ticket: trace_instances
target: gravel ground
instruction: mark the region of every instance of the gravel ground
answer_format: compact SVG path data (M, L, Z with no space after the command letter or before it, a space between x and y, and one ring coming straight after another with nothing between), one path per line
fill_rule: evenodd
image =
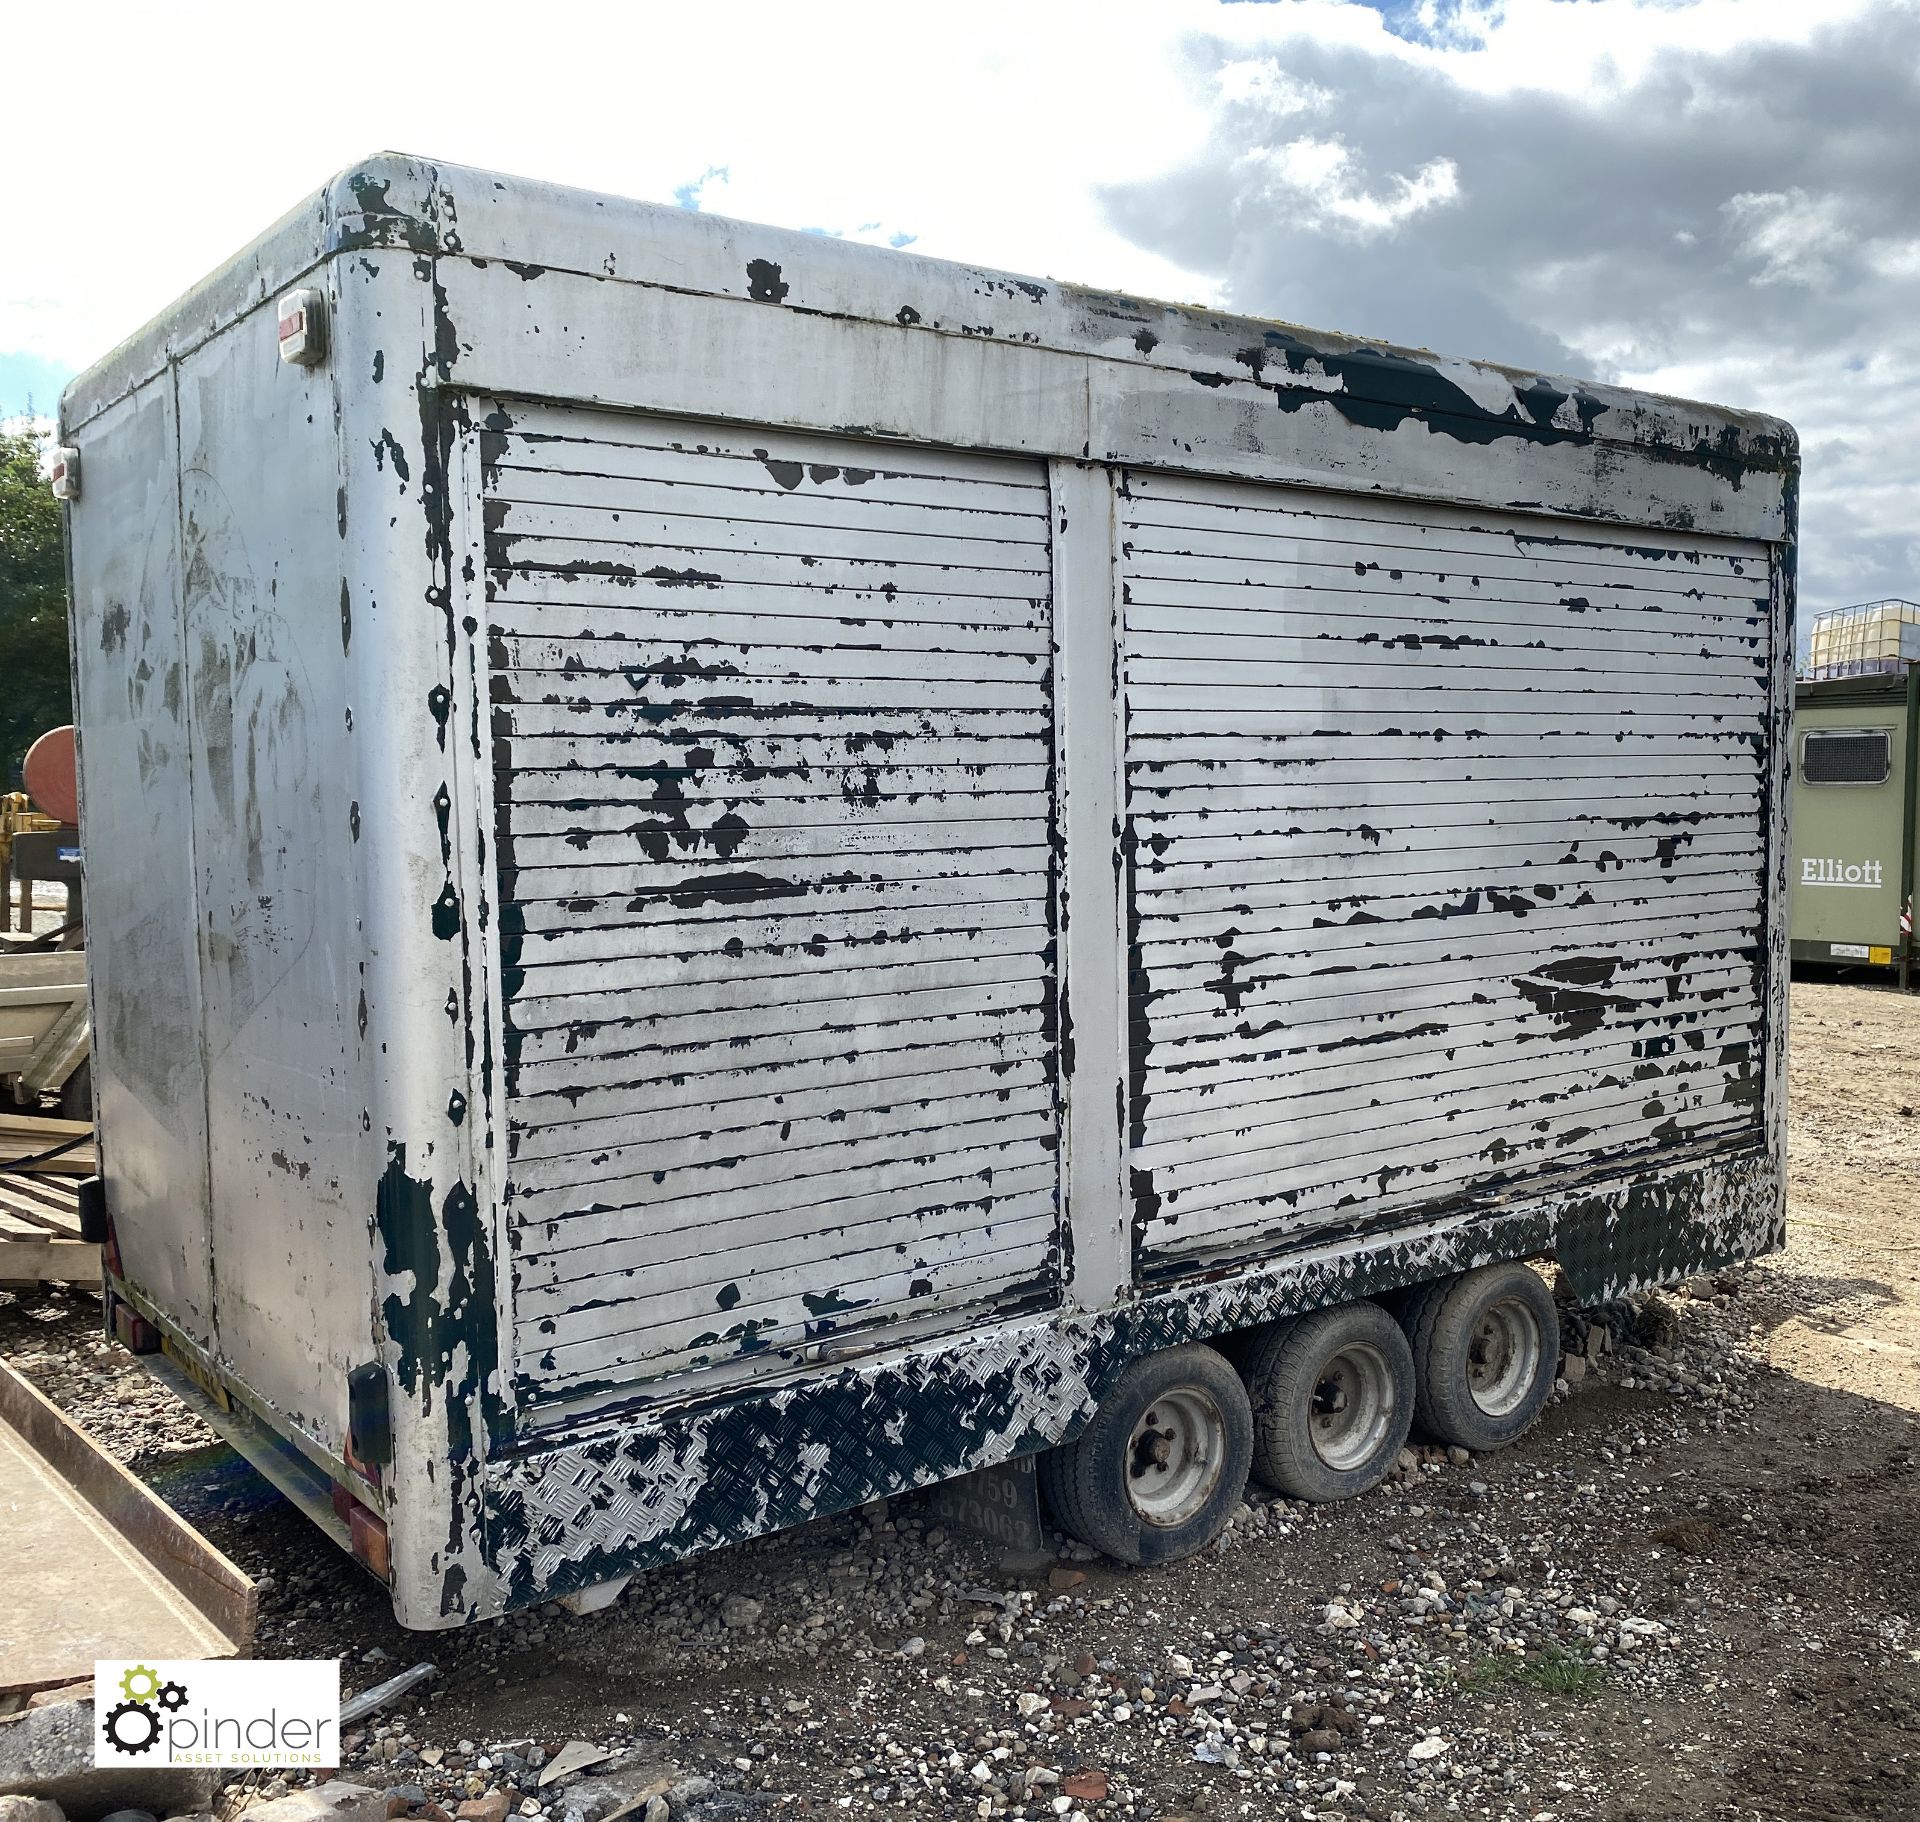
M378 1588L220 1447L129 1358L97 1339L97 1303L81 1293L0 1294L0 1350L265 1582L261 1653L342 1656L350 1689L430 1657L440 1675L353 1742L344 1775L394 1789L416 1816L592 1822L789 1815L1074 1818L1557 1818L1564 1822L1920 1817L1920 1577L1913 1545L1920 1444L1920 1001L1864 988L1803 982L1794 993L1791 1242L1781 1256L1626 1304L1563 1313L1572 1368L1538 1428L1502 1455L1410 1452L1387 1488L1342 1507L1250 1502L1212 1552L1167 1570L1121 1571L1066 1545L1052 1570L1012 1580L910 1498L647 1575L607 1613L580 1619L553 1608L447 1636L397 1630Z

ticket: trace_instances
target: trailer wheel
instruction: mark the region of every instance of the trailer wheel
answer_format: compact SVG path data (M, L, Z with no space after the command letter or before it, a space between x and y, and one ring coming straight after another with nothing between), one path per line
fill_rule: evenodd
M1416 1419L1422 1429L1439 1439L1481 1453L1514 1441L1534 1423L1553 1389L1559 1353L1558 1315L1550 1292L1542 1277L1522 1262L1485 1267L1422 1287L1409 1302L1404 1317L1416 1367Z
M1347 1498L1372 1489L1392 1470L1405 1443L1414 1410L1414 1367L1405 1334L1386 1311L1369 1301L1320 1310L1273 1331L1249 1359L1246 1370L1254 1409L1256 1477L1291 1497L1322 1503Z
M1041 1456L1041 1485L1055 1519L1072 1537L1125 1564L1152 1564L1177 1560L1201 1550L1224 1529L1245 1491L1252 1448L1252 1422L1246 1390L1228 1362L1209 1346L1187 1345L1157 1351L1130 1364L1103 1398L1092 1421L1076 1439Z

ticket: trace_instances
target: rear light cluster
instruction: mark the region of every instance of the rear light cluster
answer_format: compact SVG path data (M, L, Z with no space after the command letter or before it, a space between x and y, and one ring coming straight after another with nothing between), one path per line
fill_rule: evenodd
M385 1521L357 1498L348 1487L336 1482L332 1488L332 1504L335 1514L348 1530L351 1553L381 1580L391 1579L391 1558L388 1531Z
M365 1481L377 1493L382 1487L382 1467L393 1459L388 1373L377 1363L365 1363L348 1374L348 1418L345 1459L349 1474ZM390 1579L391 1562L388 1532L384 1520L356 1496L351 1486L336 1483L332 1491L335 1513L347 1527L352 1554L382 1580Z

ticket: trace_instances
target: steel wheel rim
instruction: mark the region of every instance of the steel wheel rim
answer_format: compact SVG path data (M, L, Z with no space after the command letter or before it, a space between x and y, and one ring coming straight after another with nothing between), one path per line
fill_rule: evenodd
M1351 1342L1329 1357L1318 1373L1309 1402L1308 1433L1316 1454L1328 1468L1344 1473L1363 1468L1373 1460L1391 1431L1394 1413L1393 1375L1385 1354L1370 1342Z
M1221 1409L1211 1395L1197 1386L1179 1387L1156 1398L1138 1420L1129 1438L1125 1465L1127 1497L1131 1508L1145 1522L1162 1528L1185 1524L1203 1509L1220 1483L1225 1464L1226 1427Z
M1505 1417L1523 1405L1536 1377L1543 1346L1539 1325L1531 1308L1518 1297L1503 1299L1489 1306L1476 1323L1468 1347L1468 1389L1478 1409L1488 1416Z

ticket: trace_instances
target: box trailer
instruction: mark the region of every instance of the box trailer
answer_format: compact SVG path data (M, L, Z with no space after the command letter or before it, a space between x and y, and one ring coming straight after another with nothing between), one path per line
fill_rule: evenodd
M1877 672L1797 683L1795 796L1790 898L1791 959L1891 971L1903 988L1911 983L1914 961L1912 917L1917 847L1920 843L1920 660Z
M1175 1557L1214 1536L1253 1473L1308 1498L1357 1492L1389 1469L1411 1421L1478 1448L1518 1434L1551 1389L1558 1338L1540 1261L1592 1299L1755 1254L1781 1240L1787 762L1797 444L1776 421L384 155L344 174L68 390L63 405L109 1283L117 1323L388 1582L405 1625L442 1628L561 1596L591 1603L636 1569L962 1474L1035 1461L1058 1524L1128 1562Z

